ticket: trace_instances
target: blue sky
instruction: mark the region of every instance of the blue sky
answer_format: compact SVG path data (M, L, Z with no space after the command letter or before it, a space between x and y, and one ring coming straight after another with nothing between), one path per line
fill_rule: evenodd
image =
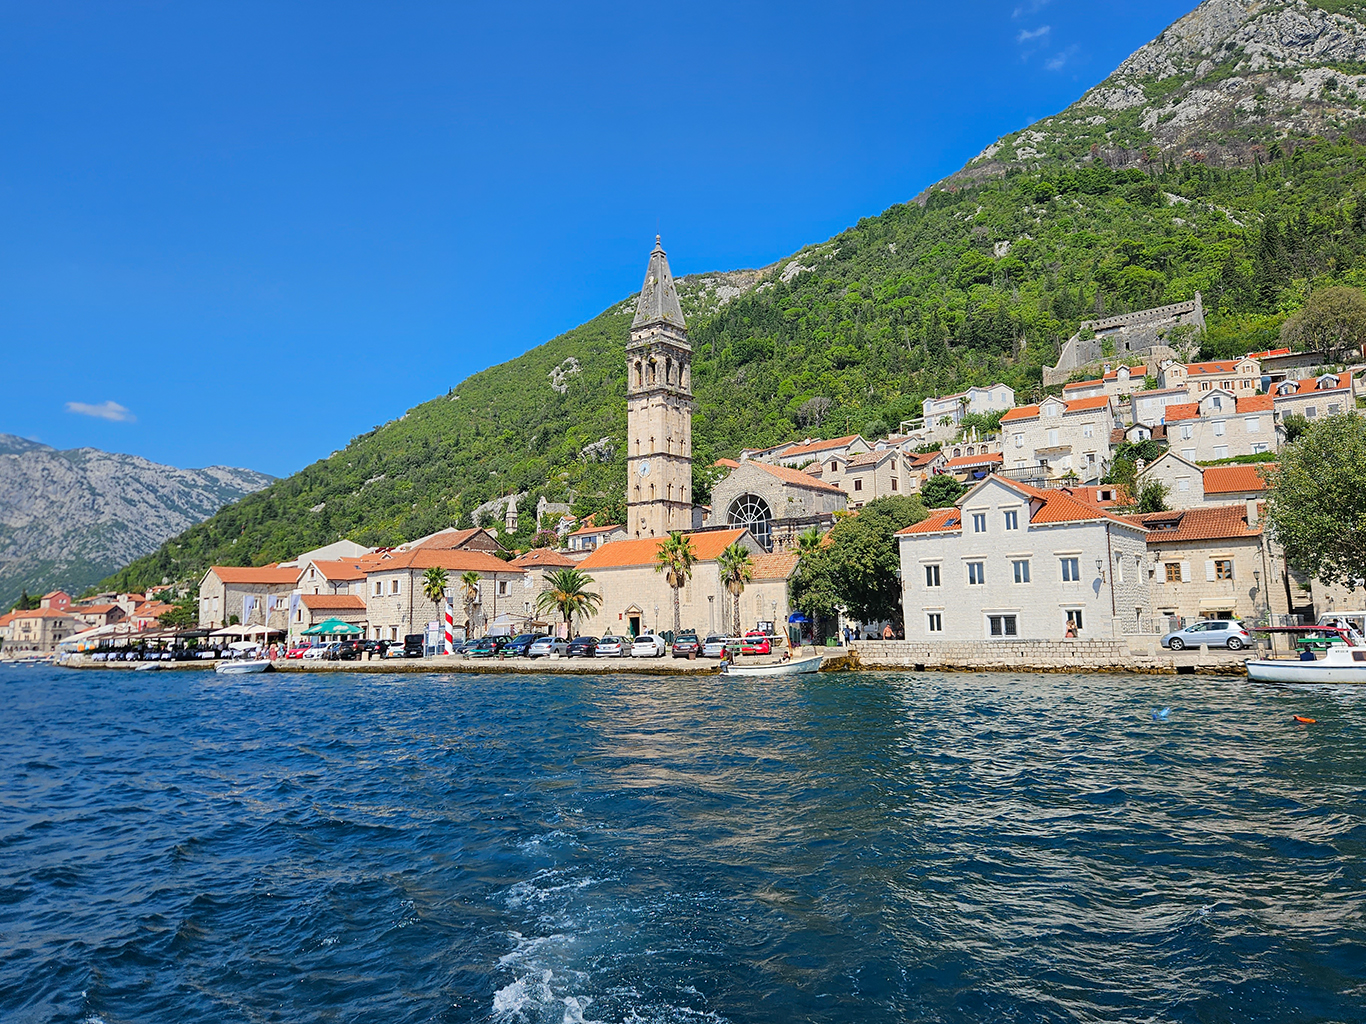
M0 351L5 369L0 429L62 448L89 445L184 466L232 463L284 476L486 367L582 322L639 287L657 228L677 274L764 265L921 192L1001 135L1063 108L1193 5L1193 0L961 0L957 3L423 4L149 2L96 4L0 2Z

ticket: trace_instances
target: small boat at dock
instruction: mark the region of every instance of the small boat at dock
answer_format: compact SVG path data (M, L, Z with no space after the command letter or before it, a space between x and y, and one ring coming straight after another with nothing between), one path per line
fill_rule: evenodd
M1360 646L1360 636L1353 629L1324 625L1305 627L1254 627L1253 632L1264 634L1285 634L1293 637L1300 652L1297 658L1250 659L1245 663L1249 678L1259 682L1298 684L1366 684L1366 647Z
M764 664L740 664L728 662L721 667L722 674L747 677L769 677L811 674L819 672L823 656L818 656Z
M236 659L217 662L215 666L215 673L228 675L245 674L255 674L273 670L271 661L264 659Z

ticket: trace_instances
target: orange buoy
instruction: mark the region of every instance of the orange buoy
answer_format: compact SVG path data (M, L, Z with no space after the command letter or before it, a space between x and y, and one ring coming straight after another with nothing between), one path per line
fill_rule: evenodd
M1294 717L1295 721L1305 724L1316 724L1316 720L1312 718L1296 715Z

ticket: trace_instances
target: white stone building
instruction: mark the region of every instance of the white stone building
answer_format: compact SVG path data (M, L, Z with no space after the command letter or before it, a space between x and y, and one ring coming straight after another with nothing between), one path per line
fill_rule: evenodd
M1197 402L1169 406L1166 410L1167 441L1170 447L1189 462L1204 462L1279 450L1271 395L1246 394L1239 396L1221 388L1208 392Z
M1003 469L1010 475L1041 467L1052 480L1075 475L1084 482L1098 478L1106 471L1111 457L1111 433L1115 423L1109 399L1103 396L1067 401L1051 396L1038 404L1019 407L1007 413L1001 421L1004 449Z
M523 606L523 593L531 579L526 572L485 552L460 549L418 549L413 551L386 553L362 563L366 573L365 603L371 638L395 641L411 634L422 633L429 622L440 622L445 611L426 596L423 589L424 574L430 568L443 568L448 574L447 596L452 600L454 620L468 629L468 635L481 635L486 624L510 609L520 613ZM466 607L460 578L471 571L481 577L471 614Z
M1264 498L1267 490L1265 474L1275 468L1275 463L1264 463L1203 467L1169 449L1158 459L1143 469L1138 478L1140 487L1151 481L1160 482L1166 489L1165 504L1173 510L1215 505L1226 505Z
M1313 423L1327 416L1343 414L1354 409L1355 405L1351 373L1329 374L1297 381L1286 381L1274 386L1273 395L1276 424L1281 424L1287 416L1301 416Z
M1174 362L1164 365L1159 374L1158 382L1161 389L1184 387L1189 395L1188 401L1197 401L1207 393L1220 387L1238 396L1256 394L1260 389L1261 368L1257 360L1245 357L1238 360L1224 360L1182 364Z
M906 639L961 641L1063 638L1070 622L1079 638L1109 638L1140 631L1150 624L1152 612L1147 577L1146 528L1056 490L1039 489L994 476L978 484L952 508L933 511L927 519L899 533Z
M1015 391L1002 382L985 387L973 386L962 392L944 396L925 399L922 404L922 414L926 426L957 426L967 414L989 415L1011 409L1015 404Z
M211 566L201 581L199 592L198 625L212 629L227 625L235 615L242 626L259 625L268 622L269 629L284 631L288 628L288 598L295 587L299 574L298 566L273 564L261 567Z

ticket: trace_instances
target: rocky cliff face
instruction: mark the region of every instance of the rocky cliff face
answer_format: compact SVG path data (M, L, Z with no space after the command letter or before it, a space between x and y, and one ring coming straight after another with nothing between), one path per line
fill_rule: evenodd
M1062 113L998 140L945 184L1002 174L1011 166L1032 166L1052 160L1079 162L1100 159L1113 167L1140 166L1165 159L1192 160L1222 166L1247 166L1266 161L1267 148L1319 136L1366 136L1366 6L1345 2L1316 4L1300 0L1207 0L1121 64L1111 76Z
M77 593L233 501L266 486L273 478L250 470L214 466L203 469L177 469L136 457L86 448L62 451L9 435L0 435L0 608L8 608L25 587L32 594L58 588Z

